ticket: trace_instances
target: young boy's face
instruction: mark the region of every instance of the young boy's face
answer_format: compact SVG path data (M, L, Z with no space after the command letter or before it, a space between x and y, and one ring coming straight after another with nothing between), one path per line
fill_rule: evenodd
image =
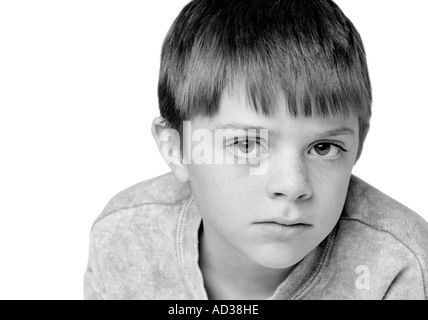
M333 229L340 216L345 200L352 169L356 159L358 144L358 119L354 116L344 119L340 117L318 118L290 117L284 101L278 100L278 109L272 117L266 117L256 113L248 104L243 91L230 95L227 90L222 94L218 113L213 117L195 117L191 123L191 130L221 128L263 128L269 130L268 142L262 137L259 142L253 135L246 142L244 134L233 137L223 145L212 145L213 153L218 152L218 148L223 148L223 153L229 158L245 156L246 144L248 149L256 149L266 170L263 174L250 174L250 164L188 164L187 169L194 198L203 220L204 232L204 240L210 251L228 258L270 268L287 268L297 263L320 243ZM194 148L203 142L192 142L190 146Z

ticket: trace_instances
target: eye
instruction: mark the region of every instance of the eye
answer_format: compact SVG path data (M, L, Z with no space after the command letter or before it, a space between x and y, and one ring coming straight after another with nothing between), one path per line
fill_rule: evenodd
M234 145L238 150L240 152L247 154L251 153L256 147L257 146L257 142L252 140L250 140L247 138L246 138L242 140L235 141Z
M337 156L342 152L348 152L344 148L339 145L335 143L329 142L321 142L316 144L310 149L314 150L315 154L311 152L311 154L317 155L320 156L327 158L332 158Z
M260 139L256 137L254 139L252 138L246 137L244 138L235 138L231 144L229 146L231 149L234 156L244 158L255 158L260 157L260 156L263 151L263 147L261 146Z

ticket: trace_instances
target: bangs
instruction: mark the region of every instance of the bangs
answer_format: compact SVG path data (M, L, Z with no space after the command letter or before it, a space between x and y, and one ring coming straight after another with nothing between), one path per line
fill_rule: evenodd
M268 116L274 115L276 108L285 107L291 116L317 117L340 116L347 117L351 114L358 116L361 122L368 123L371 115L371 90L364 49L358 32L335 4L330 1L233 1L194 1L185 7L168 34L163 47L159 92L161 114L173 127L176 120L188 120L197 115L212 117L217 113L221 94L226 89L233 91L244 85L249 106L256 112ZM283 106L276 105L281 96L287 103ZM198 11L198 17L191 13Z
M364 83L360 83L358 77L349 73L349 68L340 69L327 64L322 60L307 61L300 59L296 61L281 61L285 53L277 53L276 57L265 54L255 62L250 55L248 61L241 61L242 64L227 67L224 78L210 84L213 92L221 92L226 89L231 93L244 89L248 105L256 112L265 116L274 116L277 108L286 108L291 117L322 117L341 116L345 118L352 115L365 119L370 117L370 108L371 98L370 93L366 89ZM192 105L189 113L198 112L197 105ZM280 98L285 104L277 105ZM205 114L209 117L214 114ZM267 57L268 61L263 61ZM214 103L218 105L218 101Z

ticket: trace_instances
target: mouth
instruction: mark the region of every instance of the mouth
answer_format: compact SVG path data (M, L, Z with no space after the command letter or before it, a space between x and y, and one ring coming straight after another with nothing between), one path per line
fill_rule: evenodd
M278 221L278 218L273 220L268 220L255 223L259 230L261 230L266 233L272 236L279 236L283 237L296 236L302 233L311 229L312 225L308 223L299 221L283 221L285 220Z
M284 224L286 223L280 223L273 221L266 221L262 222L259 222L255 224L257 225L269 227L270 226L275 227L275 226L279 227L288 228L304 228L311 227L311 225L310 224L302 223L290 223Z
M270 219L267 219L263 221L257 222L257 224L276 224L282 226L288 227L299 226L311 226L311 224L306 221L302 219L293 219L293 220L282 218L274 218Z

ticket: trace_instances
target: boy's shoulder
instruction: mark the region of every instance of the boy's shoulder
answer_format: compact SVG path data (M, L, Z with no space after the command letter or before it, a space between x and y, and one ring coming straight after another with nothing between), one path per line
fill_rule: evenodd
M425 244L428 249L428 223L419 215L412 210L402 204L354 175L352 175L349 186L344 211L341 218L343 220L353 220L377 230L389 233L396 238L406 243L410 246L413 244Z
M393 296L402 297L406 296L411 297L417 290L421 295L426 297L428 290L428 224L423 218L413 211L356 176L352 176L344 209L339 222L336 251L337 263L341 263L341 267L355 270L355 266L370 266L370 272L376 275L374 278L379 282L378 286L394 283L393 279L402 278L406 284L401 286L397 292L389 294ZM397 289L391 289L385 291L392 292Z
M85 279L86 296L90 297L96 295L105 299L152 299L158 297L185 299L189 298L186 288L177 259L177 229L183 209L188 202L191 194L189 184L179 182L171 172L163 175L138 183L124 190L113 197L93 224L91 234L89 261ZM164 286L159 286L159 282L169 284Z
M172 172L168 172L168 173L143 181L131 186L115 195L107 204L101 214L96 221L100 220L111 214L121 210L132 209L147 205L178 205L183 203L183 201L187 200L191 194L189 183L182 183L176 179Z
M327 292L314 291L316 293L337 298L354 299L426 299L428 290L428 224L423 218L407 207L383 193L358 177L352 175L344 208L336 229L335 240L327 269L323 277L325 282L320 288L328 287Z
M321 272L320 282L311 290L305 298L310 299L364 299L428 299L428 223L420 216L405 206L380 191L356 176L352 175L343 212L334 232L334 241L329 255Z

